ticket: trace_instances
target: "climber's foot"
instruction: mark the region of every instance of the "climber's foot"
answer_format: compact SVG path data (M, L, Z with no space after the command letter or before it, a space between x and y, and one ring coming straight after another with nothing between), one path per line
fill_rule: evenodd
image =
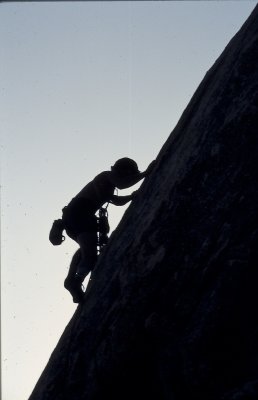
M83 290L82 289L82 283L81 279L79 279L75 277L76 278L70 279L72 278L66 278L64 282L64 287L69 291L73 298L73 302L75 303L79 303L82 301L84 294Z

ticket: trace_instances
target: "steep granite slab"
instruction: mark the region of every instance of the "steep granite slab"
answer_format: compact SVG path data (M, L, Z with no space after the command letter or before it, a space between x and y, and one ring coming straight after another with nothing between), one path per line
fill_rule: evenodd
M29 400L125 400L130 399L187 400L245 400L258 398L258 267L258 23L258 7L252 14L206 75L171 135L158 155L155 169L142 185L138 198L130 206L101 257L93 273L92 284L63 334Z

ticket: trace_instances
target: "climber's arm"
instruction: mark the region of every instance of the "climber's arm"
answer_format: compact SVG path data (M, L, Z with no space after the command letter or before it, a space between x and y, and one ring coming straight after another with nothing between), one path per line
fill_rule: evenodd
M155 160L152 162L151 162L147 169L143 172L139 172L132 176L131 175L127 177L121 177L123 178L116 177L114 181L115 186L119 188L120 189L124 189L134 185L147 176L151 173L155 164Z
M152 171L154 167L156 160L155 160L151 162L145 171L141 172L140 172L133 177L131 179L130 186L131 186L137 183L144 178L149 175Z
M122 196L113 195L110 200L110 203L115 205L118 206L122 206L126 204L127 203L132 200L133 196L133 193L132 195Z

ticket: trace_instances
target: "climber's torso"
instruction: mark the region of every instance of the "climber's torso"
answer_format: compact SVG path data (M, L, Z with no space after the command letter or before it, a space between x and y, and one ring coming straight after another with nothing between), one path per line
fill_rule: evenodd
M111 171L104 171L96 176L93 180L86 185L76 196L76 198L83 198L89 200L96 211L105 203L109 201L114 193L115 187L111 180Z

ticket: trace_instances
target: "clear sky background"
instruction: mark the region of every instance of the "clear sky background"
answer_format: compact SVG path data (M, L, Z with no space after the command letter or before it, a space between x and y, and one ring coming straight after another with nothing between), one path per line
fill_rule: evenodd
M53 219L61 217L61 210L82 187L98 173L109 168L119 157L128 156L134 158L142 171L154 159L180 117L201 80L256 5L255 1L166 1L146 2L98 2L0 3L1 82L0 86L1 140L1 230L2 302L2 400L26 400L34 387L58 340L76 307L63 286L71 257L77 247L69 238L59 247L53 247L47 239ZM126 208L109 206L111 228L115 228ZM132 190L119 192L124 194Z

